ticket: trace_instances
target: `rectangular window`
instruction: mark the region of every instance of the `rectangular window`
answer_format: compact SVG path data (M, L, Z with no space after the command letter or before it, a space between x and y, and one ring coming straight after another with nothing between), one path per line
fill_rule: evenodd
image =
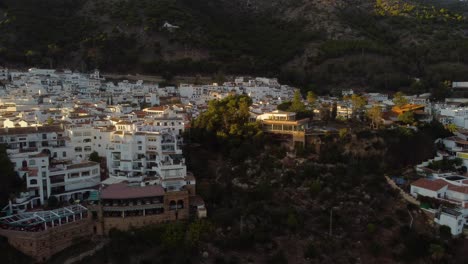
M47 139L47 134L42 134L42 139Z
M67 157L67 153L65 151L61 154L64 154L61 156L66 157Z

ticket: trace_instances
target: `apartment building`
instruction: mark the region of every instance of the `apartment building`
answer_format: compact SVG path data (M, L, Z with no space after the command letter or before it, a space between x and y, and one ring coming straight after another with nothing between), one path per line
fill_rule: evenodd
M7 128L0 130L0 143L7 144L7 152L19 176L23 178L26 182L27 191L18 197L7 206L3 210L19 211L23 211L29 208L43 204L51 195L56 196L59 200L66 201L70 199L81 199L85 196L94 188L99 186L100 178L99 164L91 162L74 159L75 155L74 149L64 129L59 126L44 126L42 127L29 127Z
M117 131L113 132L107 154L107 161L110 177L121 181L140 182L148 180L162 184L163 188L177 189L186 184L187 174L185 163L180 146L180 138L171 130L156 131L150 127L142 127L136 128L131 122L119 122L116 127Z
M306 142L306 133L309 129L310 119L306 118L298 120L296 118L296 113L277 110L257 116L257 121L260 121L262 124L262 130L266 133L289 136L292 137L292 146L300 145L304 146Z

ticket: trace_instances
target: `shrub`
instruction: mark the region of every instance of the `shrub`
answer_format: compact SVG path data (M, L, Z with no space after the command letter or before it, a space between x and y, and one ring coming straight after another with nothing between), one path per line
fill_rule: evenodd
M452 238L451 230L449 226L443 225L442 224L439 228L439 234L442 239L447 240Z
M313 242L309 242L306 247L304 251L304 257L309 259L317 257L318 253L314 243Z

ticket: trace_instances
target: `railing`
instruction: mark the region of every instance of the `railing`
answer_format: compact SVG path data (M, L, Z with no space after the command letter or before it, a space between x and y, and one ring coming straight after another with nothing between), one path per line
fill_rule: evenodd
M119 205L115 206L105 206L103 207L103 211L111 212L122 211L144 210L147 209L157 209L164 208L164 204L160 203L156 203L158 204L149 204L133 205L123 206Z

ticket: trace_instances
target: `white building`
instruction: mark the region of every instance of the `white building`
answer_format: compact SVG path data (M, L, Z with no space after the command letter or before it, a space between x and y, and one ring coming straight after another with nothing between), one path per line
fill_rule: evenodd
M172 189L176 189L184 186L188 178L185 163L177 136L171 131L162 132L146 131L138 131L130 124L117 124L117 131L113 132L111 136L111 143L108 148L107 157L107 162L111 181L152 182L160 184L165 188Z
M450 227L453 235L458 235L462 233L463 227L464 225L468 225L468 177L450 174L446 175L442 174L441 176L436 176L436 178L422 178L416 181L411 184L411 195L415 197L422 196L434 198L452 204L456 207L450 210L442 207L436 212L435 222L441 225L446 225Z
M468 129L468 107L447 107L439 109L439 115L443 118L439 118L440 121L447 124L452 123L461 128L463 128Z
M0 80L8 80L9 75L8 70L9 69L3 68L0 67Z
M43 127L5 128L0 131L0 142L8 145L7 153L15 168L18 175L26 181L27 192L13 202L12 207L16 210L21 210L41 204L51 196L54 195L60 200L67 201L71 198L77 199L81 199L93 189L99 186L100 180L100 169L99 164L92 162L84 162L74 159L75 153L65 132L60 126L45 126Z
M447 226L450 228L451 234L456 236L461 234L463 233L464 223L465 221L462 213L456 210L451 209L444 207L443 206L436 214L434 221L438 224L442 226L443 225Z

